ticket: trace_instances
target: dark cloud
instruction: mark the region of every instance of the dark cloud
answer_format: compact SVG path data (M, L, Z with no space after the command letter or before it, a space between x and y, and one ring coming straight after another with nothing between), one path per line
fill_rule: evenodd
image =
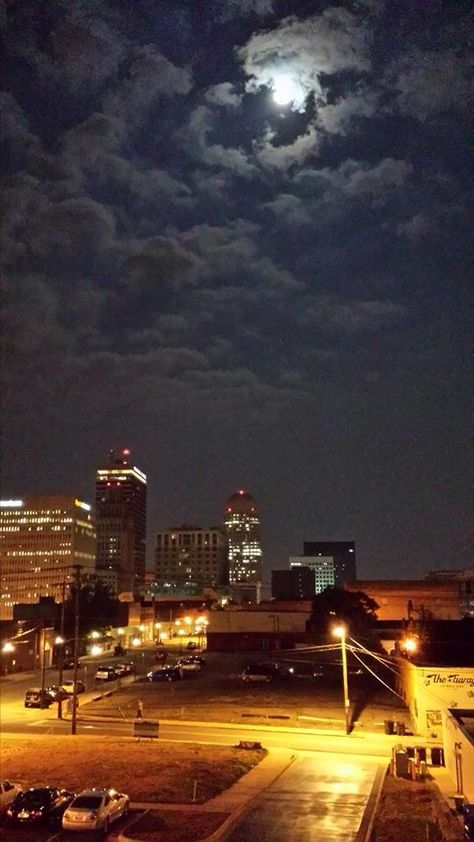
M462 507L465 494L466 396L469 392L467 303L471 272L467 138L469 99L464 14L418 3L408 15L395 4L366 1L313 11L270 0L224 0L201 4L151 4L115 2L39 4L27 0L8 9L2 133L5 384L4 488L14 494L36 489L45 475L53 487L89 495L95 464L115 442L129 440L152 481L151 528L186 517L210 523L236 481L248 484L261 502L266 525L267 567L278 566L308 538L356 538L363 574L393 574L464 563L467 529ZM294 92L288 104L274 102L272 89L283 80Z

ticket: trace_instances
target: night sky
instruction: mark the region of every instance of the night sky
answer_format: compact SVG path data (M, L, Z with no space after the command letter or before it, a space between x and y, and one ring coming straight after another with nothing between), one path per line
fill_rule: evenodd
M266 569L285 566L306 540L356 540L360 578L416 577L434 569L471 567L469 425L471 393L469 298L472 287L472 228L468 213L472 182L469 115L472 111L470 1L358 0L337 5L301 0L9 0L6 14L2 141L3 184L6 207L3 254L5 270L3 497L48 491L93 498L95 469L113 446L129 446L149 481L150 562L155 529L184 523L218 524L227 497L238 487L248 488L261 508Z

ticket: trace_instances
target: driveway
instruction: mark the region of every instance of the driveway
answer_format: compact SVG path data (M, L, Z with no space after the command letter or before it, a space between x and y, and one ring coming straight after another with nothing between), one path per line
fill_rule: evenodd
M259 796L228 838L234 842L240 842L244 839L257 839L261 842L304 842L329 842L333 840L348 842L356 839L357 834L379 765L372 759L340 755L312 753L298 756L294 763L263 793Z

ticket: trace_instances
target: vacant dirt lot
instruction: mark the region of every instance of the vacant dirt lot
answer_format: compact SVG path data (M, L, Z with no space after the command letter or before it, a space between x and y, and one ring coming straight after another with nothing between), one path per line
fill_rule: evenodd
M147 741L137 742L130 738L101 737L100 741L95 737L75 736L73 749L70 736L49 736L22 741L6 737L2 737L2 777L19 782L26 786L45 785L59 785L74 792L93 786L109 786L129 794L133 801L172 803L191 803L196 781L196 800L202 803L226 789L259 762L266 754L265 750L245 752L230 748L171 744Z
M268 684L244 683L240 676L245 658L208 652L206 666L200 673L189 675L182 681L151 683L142 679L104 699L80 708L85 713L95 713L103 715L131 717L135 715L137 698L143 699L145 717L163 719L209 720L233 722L242 720L244 714L255 714L250 720L256 721L269 715L289 718L272 720L272 724L306 724L297 717L315 717L326 721L327 726L335 719L335 726L342 718L342 672L340 682L336 676L333 680L313 679L309 664L294 664L301 674L297 677ZM409 723L408 713L397 697L382 688L366 675L361 677L350 677L350 695L355 716L362 728L382 727L384 719L391 718ZM308 721L308 728L315 724Z

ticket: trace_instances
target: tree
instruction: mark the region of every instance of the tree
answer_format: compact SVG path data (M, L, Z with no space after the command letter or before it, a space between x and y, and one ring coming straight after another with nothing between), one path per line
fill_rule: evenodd
M104 583L98 578L87 582L80 587L79 594L79 632L81 637L93 630L100 631L115 623L117 611L117 601L109 586ZM65 604L65 632L68 637L72 637L74 633L75 603L76 595L76 584L70 586L68 599Z
M353 592L338 588L328 588L313 599L312 613L307 625L308 630L324 636L330 635L330 626L341 621L345 623L352 634L371 636L377 618L375 613L379 605L362 591Z

